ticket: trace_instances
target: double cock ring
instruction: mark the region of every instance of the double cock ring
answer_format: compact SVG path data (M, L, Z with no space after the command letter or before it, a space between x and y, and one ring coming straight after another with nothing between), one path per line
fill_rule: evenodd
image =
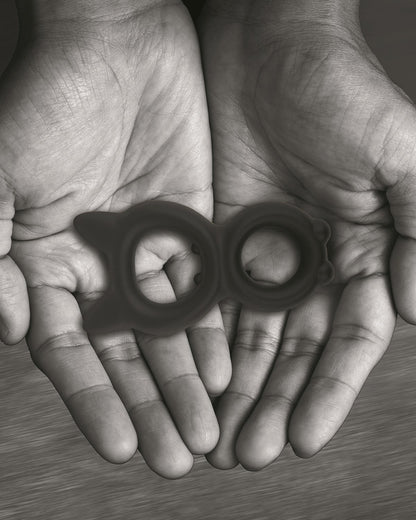
M83 326L87 332L94 333L134 329L148 334L160 336L170 335L185 329L199 320L217 303L224 298L231 298L241 303L246 308L259 311L280 311L294 308L305 299L318 284L325 285L333 279L334 271L327 255L327 246L330 236L330 227L324 220L312 218L295 207L284 203L268 202L250 206L237 214L224 225L213 224L194 210L176 203L161 201L150 201L139 204L123 213L93 212L81 214L75 218L74 225L79 234L92 246L105 256L110 281L108 289L100 299L85 313ZM161 230L178 233L190 239L197 248L201 259L201 272L199 281L195 288L177 301L170 303L157 303L148 299L137 289L135 266L135 253L138 244L145 234ZM273 228L286 234L291 238L297 248L300 258L298 269L289 280L278 286L269 286L255 281L247 274L242 263L242 249L250 235L264 227Z

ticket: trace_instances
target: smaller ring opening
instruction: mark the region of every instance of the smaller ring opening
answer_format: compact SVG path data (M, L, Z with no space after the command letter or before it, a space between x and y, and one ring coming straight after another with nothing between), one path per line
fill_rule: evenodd
M267 225L249 232L241 248L241 265L247 276L250 280L261 286L268 287L279 286L289 281L297 272L300 264L301 258L300 252L296 240L291 237L282 229L277 226Z

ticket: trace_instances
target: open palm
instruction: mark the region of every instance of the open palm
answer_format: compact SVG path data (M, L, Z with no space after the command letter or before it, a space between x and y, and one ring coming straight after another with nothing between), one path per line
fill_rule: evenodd
M416 114L408 98L390 81L364 41L359 25L357 3L324 16L305 1L294 7L290 2L243 1L239 3L208 1L200 27L214 146L215 219L222 222L241 207L264 201L288 201L315 217L323 218L333 227L328 253L337 273L333 284L318 288L303 304L289 313L264 314L252 312L228 302L222 310L232 345L233 377L217 408L222 438L209 459L217 467L228 468L239 462L249 469L260 469L278 457L288 439L298 455L311 456L323 447L342 424L367 377L390 343L395 324L395 304L403 318L415 322L416 280L415 262L415 174ZM261 259L256 268L261 273Z
M28 342L34 362L48 375L69 408L77 424L100 454L114 462L128 461L138 447L149 465L164 476L177 477L187 472L192 464L192 453L205 453L214 447L218 438L218 426L207 391L213 394L222 391L229 381L230 367L220 312L216 309L187 331L167 338L154 338L130 331L88 337L82 328L81 309L92 303L106 287L106 272L101 259L75 232L71 223L76 215L92 210L121 211L147 199L173 200L190 206L208 218L212 216L211 148L199 54L192 23L182 3L167 2L131 18L93 24L93 31L56 22L39 28L35 39L20 50L0 87L0 135L2 184L2 217L5 223L13 218L13 243L11 255L27 282L31 319ZM162 242L149 238L143 249L146 253L137 269L138 283L148 296L164 301L191 288L183 281L181 263L193 263L185 240L165 238ZM19 288L2 294L2 308L20 309L19 323L5 313L16 340L26 332L28 318L27 297L21 277ZM8 258L9 278L19 276L16 265Z

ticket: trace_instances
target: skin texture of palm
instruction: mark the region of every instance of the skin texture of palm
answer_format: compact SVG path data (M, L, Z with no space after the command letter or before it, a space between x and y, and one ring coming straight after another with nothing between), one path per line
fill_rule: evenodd
M0 87L0 128L3 237L3 255L7 255L13 218L11 258L6 256L0 261L10 267L1 274L7 280L21 280L2 292L0 310L15 342L25 335L28 326L30 302L30 327L27 339L33 359L55 385L81 430L100 454L112 462L125 462L138 448L151 468L164 476L173 478L183 475L192 467L192 453L206 453L214 447L218 438L218 426L208 393L217 394L227 386L230 376L230 361L220 313L217 307L187 331L168 338L149 337L132 331L88 337L82 328L81 309L95 300L107 286L106 271L101 258L75 232L71 223L76 215L92 210L120 211L149 199L169 200L185 204L211 219L213 209L210 135L199 51L192 21L181 2L159 2L154 6L109 17L98 7L91 18L82 12L78 20L71 11L51 19L35 12L31 21L21 6L22 23L31 26L30 38L22 44ZM186 240L161 238L140 245L145 253L136 269L140 289L163 302L191 289L181 275L193 261ZM7 309L17 309L23 312L7 314ZM27 292L20 271L27 282Z
M285 201L329 222L333 232L328 251L337 273L333 285L317 289L305 303L288 314L261 314L238 308L232 301L224 303L223 316L232 349L233 377L217 408L221 431L220 442L208 458L214 466L226 469L239 463L255 471L275 461L288 441L299 456L309 457L321 449L334 435L346 417L365 380L390 343L395 324L397 308L402 317L415 323L416 284L415 257L415 110L407 98L389 79L367 46L359 26L358 2L322 1L310 2L258 1L226 2L208 1L199 25L213 138L215 219L222 222L242 207L263 201ZM259 254L257 268L260 277L262 266ZM263 279L270 278L264 263Z

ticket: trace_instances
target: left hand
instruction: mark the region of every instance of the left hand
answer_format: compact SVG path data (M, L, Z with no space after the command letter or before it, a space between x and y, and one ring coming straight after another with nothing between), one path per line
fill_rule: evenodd
M223 306L223 316L232 346L233 375L230 386L220 400L217 412L221 430L220 442L208 458L215 467L230 468L239 462L248 469L260 469L274 461L289 440L296 453L304 458L315 454L331 439L346 418L364 382L389 345L395 327L396 309L407 321L416 322L416 111L408 99L390 80L366 44L359 26L357 1L285 2L209 0L199 24L214 144L215 221L224 221L243 207L263 201L283 201L297 206L313 216L323 218L331 224L333 235L328 248L337 277L332 285L317 288L304 303L289 313L255 313L229 302ZM256 266L259 277L270 279L260 255Z
M126 462L138 447L149 466L164 477L180 477L192 468L193 453L205 453L213 449L218 439L218 424L208 395L222 392L230 378L229 355L220 313L217 307L190 329L167 338L155 338L129 330L107 334L87 335L82 327L82 309L107 289L106 271L100 256L73 231L72 218L81 213L96 210L120 212L142 201L157 199L184 203L210 219L212 215L211 147L205 95L197 41L191 19L181 2L130 1L114 2L89 1L59 2L46 0L20 2L21 22L30 38L16 56L0 86L0 169L2 234L0 242L9 245L13 219L13 243L9 265L14 269L8 277L10 291L0 293L0 310L17 315L24 314L13 337L24 335L28 320L27 297L22 283L20 293L15 290L16 264L27 282L32 323L27 338L33 359L54 384L83 433L98 452L111 462ZM192 288L182 275L191 259L189 244L162 235L161 240L144 240L136 269L139 284L147 296L164 302Z

